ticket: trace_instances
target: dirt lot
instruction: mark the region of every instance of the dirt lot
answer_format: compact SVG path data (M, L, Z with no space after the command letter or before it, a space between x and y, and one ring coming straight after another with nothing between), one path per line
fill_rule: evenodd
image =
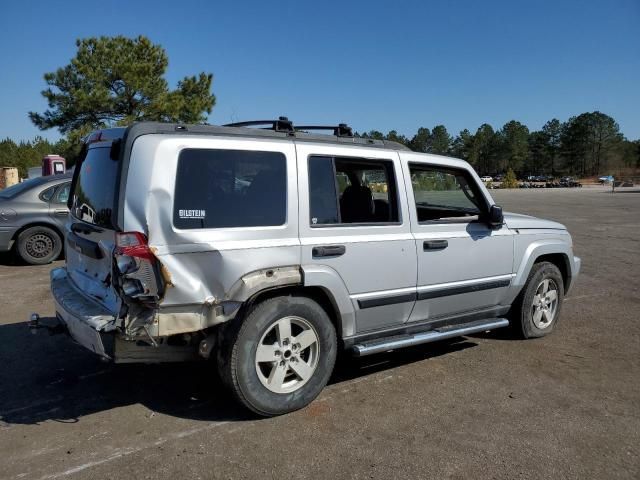
M575 250L583 260L582 274L564 308L562 320L553 336L534 341L513 341L496 333L419 347L362 361L342 359L330 384L312 406L290 415L268 420L255 419L234 405L206 365L140 366L113 367L100 362L62 336L30 335L25 325L29 312L52 313L47 267L16 266L0 258L0 478L304 478L640 478L640 191L610 194L598 189L497 191L491 193L507 210L543 216L565 223L574 235Z

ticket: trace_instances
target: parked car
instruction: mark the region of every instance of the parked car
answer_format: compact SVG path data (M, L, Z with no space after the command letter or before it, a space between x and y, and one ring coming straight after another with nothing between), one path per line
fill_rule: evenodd
M118 363L176 361L216 357L219 374L239 402L257 414L268 416L286 413L308 405L328 382L339 348L361 356L509 326L524 338L540 337L553 332L565 297L580 270L580 259L573 255L571 238L564 225L524 215L503 214L472 167L463 160L412 152L399 143L354 137L346 124L331 128L334 135L317 135L282 118L258 129L246 127L265 123L251 122L220 127L138 123L126 129L104 130L91 135L72 187L66 265L51 272L51 285L57 318L79 344L106 360ZM237 179L241 178L249 184L238 189ZM36 314L29 327L40 327Z
M8 251L12 250L28 264L36 265L47 264L59 257L63 249L64 227L69 211L66 204L68 199L71 181L71 174L59 175L33 178L17 184L0 191L0 251Z
M488 182L492 182L493 180L494 179L490 176L483 176L479 178L481 179L481 181L486 183Z
M564 187L569 187L573 188L578 187L582 187L582 184L576 181L573 177L567 176L560 178L559 186Z
M614 179L615 178L611 175L607 175L599 177L598 181L603 184L606 183L613 183Z

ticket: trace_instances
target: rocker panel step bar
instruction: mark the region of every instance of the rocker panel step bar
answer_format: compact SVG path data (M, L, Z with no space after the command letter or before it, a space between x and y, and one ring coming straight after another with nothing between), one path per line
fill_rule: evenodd
M463 336L495 329L505 327L509 325L509 320L501 318L494 318L490 320L482 320L460 325L447 327L443 327L420 333L409 335L399 335L363 343L357 344L352 347L354 355L359 357L426 343Z

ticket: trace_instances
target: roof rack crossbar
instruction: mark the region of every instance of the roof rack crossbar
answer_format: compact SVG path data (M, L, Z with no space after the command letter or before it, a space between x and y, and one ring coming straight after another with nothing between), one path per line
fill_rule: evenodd
M282 116L275 120L260 120L239 122L229 123L222 126L229 127L240 127L259 126L270 125L269 129L279 132L284 132L293 133L294 129L293 125L291 121L289 121L287 117Z
M306 130L332 130L334 135L340 137L353 137L353 132L351 127L344 123L340 123L339 125L335 126L308 125L302 126L296 126L295 130L299 131Z

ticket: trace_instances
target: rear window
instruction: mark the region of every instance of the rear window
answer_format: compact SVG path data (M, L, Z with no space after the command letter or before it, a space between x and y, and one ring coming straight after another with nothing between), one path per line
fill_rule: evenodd
M73 216L88 223L110 229L114 228L112 221L112 216L115 206L117 191L116 184L120 162L110 158L110 145L106 147L98 147L90 148L81 164L77 179L73 189L71 209Z
M277 152L199 149L185 149L179 154L174 201L173 223L176 228L184 229L276 226L283 225L286 220L286 160L284 154Z

